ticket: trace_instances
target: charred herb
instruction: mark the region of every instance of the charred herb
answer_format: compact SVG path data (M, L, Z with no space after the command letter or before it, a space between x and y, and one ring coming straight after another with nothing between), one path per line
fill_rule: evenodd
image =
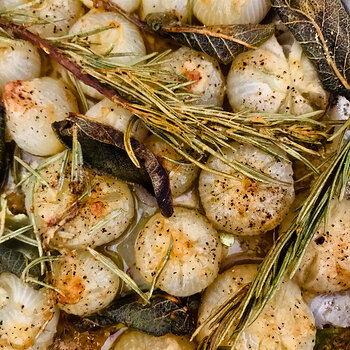
M77 137L82 149L84 162L92 168L102 173L116 177L123 180L136 183L141 185L155 195L160 209L165 216L171 216L173 212L171 195L168 175L151 151L135 139L131 138L131 146L140 164L140 168L136 167L129 157L125 149L124 138L123 133L109 126L94 121L81 115L72 114L63 121L53 123L53 128L57 135L64 145L71 148L74 129L76 128Z
M318 71L321 80L326 90L336 95L340 94L350 98L350 57L349 53L350 41L350 18L341 0L272 0L271 2L280 18L294 35L296 39L301 45L304 51L314 64Z
M111 305L97 314L84 318L80 318L72 315L69 320L79 332L91 331L95 331L102 327L116 325L120 323L126 326L139 331L156 336L161 336L170 333L177 335L184 335L192 333L195 327L195 319L189 307L180 300L174 297L162 294L157 294L152 297L149 304L145 304L143 300L139 297L131 296L118 299Z

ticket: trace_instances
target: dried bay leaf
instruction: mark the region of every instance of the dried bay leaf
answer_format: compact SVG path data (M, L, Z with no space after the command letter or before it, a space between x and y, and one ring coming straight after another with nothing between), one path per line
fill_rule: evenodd
M314 64L318 71L321 80L325 89L336 95L343 95L350 98L350 18L341 0L271 0L273 7L281 19L293 34L302 47L307 56Z
M95 315L84 318L74 316L70 316L69 320L77 330L81 332L98 330L100 327L117 325L120 323L126 326L139 331L156 336L161 336L170 333L177 335L184 335L192 333L195 328L195 318L191 312L191 307L184 305L180 299L170 296L162 294L157 294L152 297L149 304L145 304L141 298L134 296L117 299L109 306Z
M141 166L137 168L130 159L125 149L124 142L124 134L110 126L99 123L90 118L77 114L71 113L69 117L62 121L54 122L52 126L58 137L65 146L71 148L72 144L73 129L77 126L77 132L78 140L82 148L84 163L96 170L104 174L119 178L119 179L139 184L155 195L159 207L163 215L167 216L171 216L173 212L172 201L168 176L166 172L152 152L132 137L130 141L134 152Z
M239 54L245 50L250 49L254 49L272 36L275 31L274 25L270 24L262 25L258 24L238 25L214 26L183 26L169 20L169 15L162 13L157 14L151 14L146 17L146 21L149 28L163 36L169 37L182 45L187 46L195 50L203 52L216 59L223 64L228 64Z

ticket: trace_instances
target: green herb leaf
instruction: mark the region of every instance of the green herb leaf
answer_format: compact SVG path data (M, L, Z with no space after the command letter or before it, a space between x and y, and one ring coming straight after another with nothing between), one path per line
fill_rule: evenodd
M146 305L141 298L133 296L116 299L115 302L105 309L96 314L83 319L73 316L69 319L78 331L83 332L97 329L104 326L112 326L121 323L131 328L151 335L160 336L170 333L177 335L185 335L193 332L195 325L194 319L189 310L190 308L185 305L178 299L174 297L161 294L157 294L152 297L149 304Z
M349 53L350 41L350 18L343 5L341 0L271 0L272 4L281 19L291 31L307 55L312 61L316 67L325 89L335 94L340 94L350 98L350 57Z
M27 260L23 253L20 252L13 249L9 248L2 244L0 247L0 273L7 272L11 272L21 278L22 273L25 269L27 265ZM37 269L32 269L31 274L35 276L40 276L40 268L35 268Z
M346 350L350 348L350 328L342 328L328 327L330 328L321 329L317 330L316 337L316 342L314 350Z
M89 118L79 115L72 114L63 121L53 123L53 128L61 141L68 147L72 147L73 130L77 127L77 134L78 140L82 148L84 162L94 169L108 175L114 176L120 179L142 185L151 192L154 192L159 206L162 212L166 216L171 216L173 211L169 183L169 179L167 174L154 155L143 145L134 139L130 140L132 148L141 166L139 169L133 164L125 150L124 139L123 133L109 126L97 122Z
M163 13L155 13L147 16L146 20L148 28L164 36L169 37L182 45L187 46L195 50L203 52L213 57L222 63L227 64L231 62L237 55L247 49L254 49L273 35L275 31L274 25L267 24L267 25L254 24L240 25L216 26L181 26L176 22L172 22L167 14Z

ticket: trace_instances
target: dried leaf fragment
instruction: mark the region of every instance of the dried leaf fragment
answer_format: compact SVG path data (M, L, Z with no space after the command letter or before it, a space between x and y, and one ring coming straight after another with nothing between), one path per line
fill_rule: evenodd
M301 45L308 58L313 62L317 69L321 80L325 89L336 95L340 94L350 98L350 57L349 53L350 43L350 18L341 0L271 0L273 6L281 19L290 30Z
M124 140L124 134L110 126L99 123L90 118L77 114L71 113L69 117L62 121L53 123L53 128L62 143L68 147L72 147L72 140L74 127L77 127L77 137L82 149L84 162L92 168L102 173L127 181L139 184L155 195L159 207L163 215L167 216L171 216L173 212L172 201L168 175L164 169L150 150L136 140L131 138L130 142L133 150L141 166L139 169L132 163L125 149Z

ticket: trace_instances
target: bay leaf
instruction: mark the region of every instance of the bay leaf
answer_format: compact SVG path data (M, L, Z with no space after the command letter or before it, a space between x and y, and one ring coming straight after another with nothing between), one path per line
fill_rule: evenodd
M170 296L162 294L157 294L152 297L149 304L145 304L141 298L133 295L115 300L112 304L97 314L84 318L73 316L69 316L69 320L79 332L93 331L105 326L114 326L120 323L130 328L155 336L161 336L169 333L177 335L184 335L192 333L195 328L195 318L191 313L190 307L184 305L180 299Z
M239 54L245 50L250 49L254 49L272 36L275 31L274 25L270 24L263 25L259 24L236 25L214 26L200 26L180 25L169 15L165 13L152 13L145 18L149 29L161 35L172 39L181 44L189 47L195 50L203 52L216 59L223 64L228 64Z
M350 18L341 0L271 0L272 5L282 21L289 29L301 45L308 58L314 63L324 87L328 91L336 95L343 95L349 99L350 95Z
M77 131L78 140L82 148L84 163L101 173L115 177L125 181L139 184L143 186L151 193L155 195L159 208L164 216L171 216L173 212L172 200L168 175L155 156L150 150L136 140L131 137L131 146L139 162L141 167L137 168L131 160L125 150L124 139L124 134L110 126L99 123L92 119L82 115L71 113L69 117L62 121L55 122L51 125L58 137L65 146L71 148L74 127Z

